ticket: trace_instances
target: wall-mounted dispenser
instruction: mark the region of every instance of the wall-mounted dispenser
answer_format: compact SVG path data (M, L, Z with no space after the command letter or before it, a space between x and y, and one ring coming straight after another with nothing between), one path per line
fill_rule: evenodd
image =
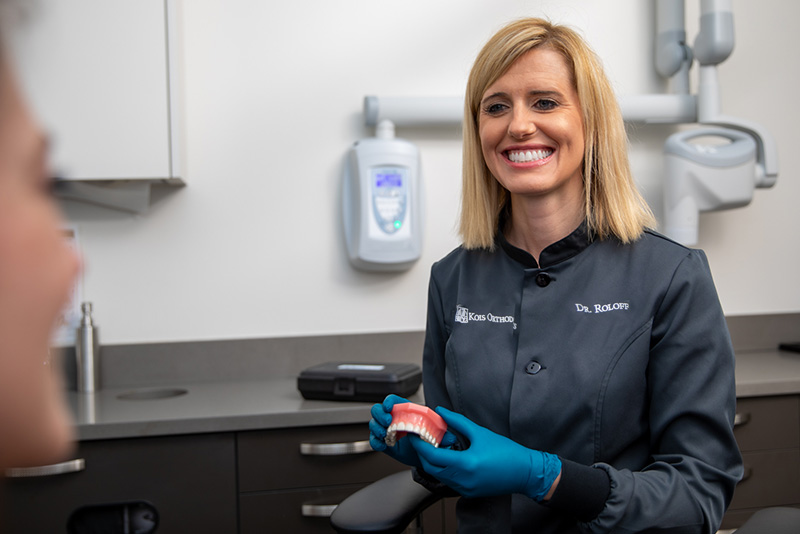
M665 144L665 173L668 178L664 184L665 224L664 231L666 235L686 245L696 245L698 240L699 212L727 209L745 206L751 202L756 184L756 142L751 136L739 131L721 128L701 128L670 135Z
M423 212L419 152L416 146L405 140L394 138L394 123L385 119L377 125L375 137L357 141L348 152L344 168L342 190L343 219L346 245L349 259L356 268L368 271L401 271L410 268L421 255Z

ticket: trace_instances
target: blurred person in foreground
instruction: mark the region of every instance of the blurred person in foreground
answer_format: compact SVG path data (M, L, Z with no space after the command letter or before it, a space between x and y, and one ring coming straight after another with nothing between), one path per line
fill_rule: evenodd
M47 144L22 95L10 60L4 46L0 43L0 477L6 468L48 464L62 461L70 452L74 439L72 421L64 401L59 365L49 365L49 344L60 314L68 300L71 288L80 268L77 256L62 237L60 214L50 194L50 178L46 161Z

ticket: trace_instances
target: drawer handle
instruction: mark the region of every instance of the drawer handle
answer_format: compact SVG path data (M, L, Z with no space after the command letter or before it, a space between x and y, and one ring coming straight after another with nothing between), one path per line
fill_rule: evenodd
M338 505L322 505L302 504L302 513L303 517L310 517L329 518Z
M304 443L300 443L300 451L302 455L311 456L338 456L368 453L373 451L368 440L361 441L338 443L326 443L322 444Z
M750 413L740 413L736 412L734 420L734 427L742 426L750 422L751 417Z
M85 459L79 458L65 462L43 466L10 468L5 470L6 477L11 478L45 477L78 472L85 470Z

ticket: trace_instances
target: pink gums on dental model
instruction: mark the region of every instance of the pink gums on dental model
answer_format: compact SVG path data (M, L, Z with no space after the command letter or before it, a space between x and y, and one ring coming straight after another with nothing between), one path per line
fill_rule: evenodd
M426 442L438 447L447 429L447 425L441 417L428 407L412 403L395 404L392 410L392 422L388 428L385 441L387 445L394 446L397 440L403 437L406 433L411 432L417 434Z

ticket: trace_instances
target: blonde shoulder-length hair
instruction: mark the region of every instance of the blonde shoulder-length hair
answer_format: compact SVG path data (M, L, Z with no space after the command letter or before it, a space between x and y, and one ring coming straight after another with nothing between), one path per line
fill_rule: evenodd
M613 90L603 70L600 60L580 36L569 28L536 18L527 18L512 22L495 34L478 54L467 83L463 128L463 176L460 233L464 247L470 249L493 249L500 216L510 205L509 194L492 175L483 158L479 133L480 103L487 88L503 75L517 59L534 48L547 46L562 54L571 72L582 112L585 140L583 171L586 218L592 237L602 239L613 236L626 243L636 240L647 228L655 228L655 218L637 188L631 174L628 158L628 142L621 113Z

